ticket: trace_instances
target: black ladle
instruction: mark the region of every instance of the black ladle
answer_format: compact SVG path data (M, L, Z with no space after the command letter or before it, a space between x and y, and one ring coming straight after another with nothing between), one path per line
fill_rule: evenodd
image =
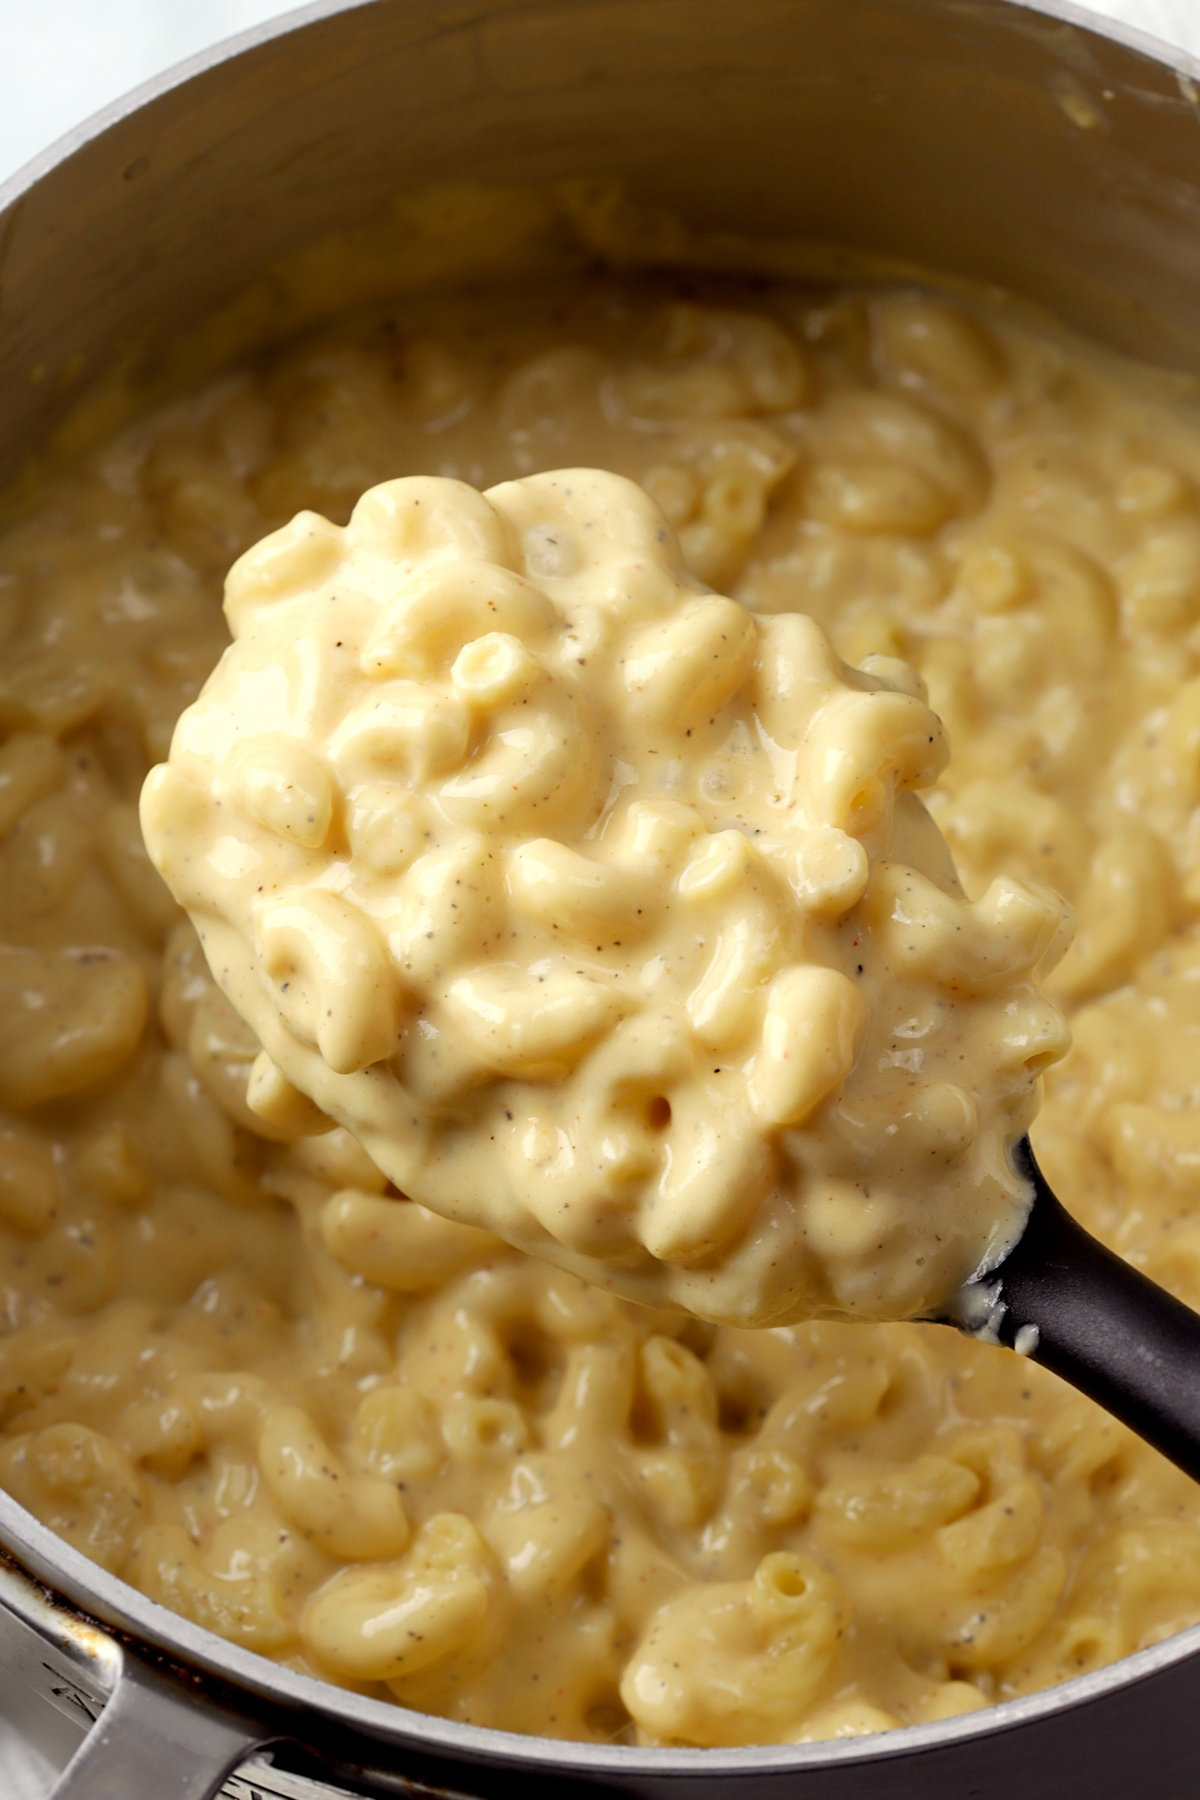
M1018 1349L1092 1398L1191 1476L1200 1481L1200 1316L1094 1239L1070 1215L1045 1182L1027 1138L1013 1152L1015 1165L1034 1187L1034 1202L1022 1236L999 1264L967 1284L949 1322L974 1335Z

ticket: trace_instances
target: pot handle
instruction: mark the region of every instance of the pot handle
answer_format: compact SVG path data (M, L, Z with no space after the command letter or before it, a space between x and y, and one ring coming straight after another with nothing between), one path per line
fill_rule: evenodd
M280 1733L224 1695L218 1683L200 1679L166 1659L132 1644L122 1634L80 1613L0 1551L0 1680L10 1675L88 1730L52 1789L51 1800L212 1800L232 1774L257 1750L280 1741Z
M210 1694L192 1695L179 1676L172 1679L125 1653L115 1689L53 1788L50 1800L212 1800L226 1780L264 1741L262 1730L213 1704Z

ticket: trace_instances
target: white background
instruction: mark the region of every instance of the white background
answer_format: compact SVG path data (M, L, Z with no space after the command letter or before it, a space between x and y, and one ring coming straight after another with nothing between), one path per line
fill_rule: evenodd
M276 0L0 0L0 182L80 121L170 65L230 35L259 24L288 10ZM7 1715L22 1713L22 1698L0 1685L0 1793L4 1800L41 1800L48 1791L58 1747L54 1731L37 1745L30 1741L28 1712L21 1732ZM1090 0L1093 10L1126 20L1170 43L1200 54L1200 0ZM129 1796L121 1800L158 1800L155 1796Z

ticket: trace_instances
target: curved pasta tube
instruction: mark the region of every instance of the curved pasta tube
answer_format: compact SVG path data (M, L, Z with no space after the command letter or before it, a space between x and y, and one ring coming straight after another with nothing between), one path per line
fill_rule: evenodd
M478 1643L489 1612L492 1579L489 1554L475 1528L460 1514L437 1514L422 1527L404 1560L344 1570L319 1589L306 1608L300 1628L305 1645L321 1667L344 1680L400 1682L467 1654Z
M624 678L637 708L658 725L667 723L678 731L710 721L744 684L753 660L756 643L753 621L742 606L719 596L704 596L687 602L666 618L644 628L634 638L624 661Z
M736 1742L749 1725L756 1742L785 1741L830 1674L846 1612L845 1602L832 1578L811 1559L779 1551L763 1558L750 1581L700 1584L660 1609L630 1660L621 1682L622 1698L642 1733L653 1743L707 1745Z
M575 812L594 813L609 762L589 715L591 711L582 693L562 681L554 683L542 678L540 704L530 708L523 697L517 704L498 707L492 715L488 738L468 761L442 784L439 797L442 808L468 828L486 829L511 825L540 830Z
M414 1203L345 1188L330 1195L321 1209L320 1226L324 1246L349 1271L393 1292L414 1293L436 1290L455 1274L487 1255L499 1253L503 1246L490 1235L443 1218Z
M804 403L811 380L802 350L788 331L772 319L733 309L719 309L679 300L664 308L655 324L656 356L637 362L617 376L614 385L623 407L635 418L648 420L717 418L789 410Z
M831 826L857 837L870 832L879 822L898 789L929 786L944 767L948 753L940 721L919 697L886 690L838 695L819 710L805 745L807 778L797 796L813 824Z
M255 609L290 595L331 574L343 557L343 533L318 513L302 510L289 522L244 553L232 566L225 583L225 611L234 634L250 623Z
M935 965L957 986L972 992L993 992L1055 959L1070 928L1063 904L1050 891L998 877L976 903L964 903L906 865L888 863L881 868L866 906L869 916L889 932L909 969L930 969Z
M272 1406L263 1419L258 1445L258 1458L264 1480L281 1511L301 1532L330 1554L353 1561L374 1561L399 1555L409 1540L409 1526L401 1496L395 1485L372 1473L353 1474L324 1440L301 1408Z
M858 989L840 971L798 966L777 976L769 989L760 1042L747 1083L752 1105L772 1123L793 1127L802 1124L847 1077L860 1050L866 1026L866 1005Z
M511 899L521 910L545 925L555 925L581 939L620 931L640 934L651 929L643 907L644 924L639 926L635 895L645 898L645 868L624 868L616 863L576 851L550 838L535 838L519 843L508 858L506 881Z
M126 1572L145 1593L173 1611L228 1640L268 1656L282 1657L295 1650L298 1633L285 1597L291 1584L313 1580L313 1572L272 1522L262 1534L247 1519L223 1520L202 1552L181 1524L151 1523L142 1534Z
M327 839L334 815L334 791L330 774L322 759L297 739L282 733L268 733L241 739L231 757L221 785L261 826L310 850L318 850Z
M1132 817L1117 824L1096 849L1078 902L1078 933L1056 973L1056 990L1080 1001L1122 983L1140 958L1145 944L1164 937L1179 912L1178 884L1173 859L1156 831Z
M964 1516L981 1490L980 1476L958 1460L932 1453L920 1456L904 1466L859 1473L825 1483L817 1496L816 1510L826 1530L836 1539L876 1552L893 1549Z
M348 713L330 739L329 755L346 786L374 777L409 783L418 782L429 774L458 769L467 757L470 743L470 720L467 708L457 696L400 679L374 684L360 704Z
M928 534L957 514L977 510L987 493L989 470L974 441L950 421L911 397L876 392L844 390L827 401L816 422L822 453L810 471L805 487L805 504L820 520L862 533L901 532L919 537Z
M60 1203L59 1181L50 1147L18 1126L0 1127L0 1225L20 1237L37 1238L49 1228Z
M106 1435L79 1424L61 1422L32 1433L11 1438L0 1449L0 1479L5 1489L74 1547L114 1573L120 1573L135 1544L146 1502L144 1481L122 1449Z
M629 1001L615 984L556 962L535 973L495 964L465 970L446 989L442 1003L457 1028L469 1041L482 1063L502 1075L526 1079L542 1079L566 1071L586 1053L588 1047L629 1009Z
M502 567L515 567L516 546L502 511L467 483L432 477L410 476L371 487L356 503L344 536L353 544L403 564L421 564L465 557Z
M987 400L1003 378L1006 362L995 333L964 310L932 295L895 294L881 297L872 308L875 337L886 364L904 384L928 390L936 401L974 410Z
M302 895L272 899L254 908L254 932L263 973L278 994L280 1006L296 1031L309 1042L315 1043L330 1066L345 1074L360 1069L390 1054L396 1047L397 998L394 976L375 928L339 895L316 889Z
M110 949L41 951L0 945L0 1101L23 1109L99 1088L113 1082L141 1040L149 1010L149 998L143 971L131 957Z
M382 610L362 649L361 662L364 673L373 676L420 676L448 670L467 645L489 633L502 633L539 648L559 624L557 614L545 595L526 577L481 558L434 564L405 586L397 597Z
M631 482L619 482L598 505L593 470L563 470L503 483L489 490L489 500L520 536L526 561L552 599L558 581L594 572L601 576L614 564L623 573L643 561L663 577L655 586L665 602L678 596L682 565L675 545L663 535L661 516L653 501ZM621 589L603 583L592 590L605 607L622 603Z

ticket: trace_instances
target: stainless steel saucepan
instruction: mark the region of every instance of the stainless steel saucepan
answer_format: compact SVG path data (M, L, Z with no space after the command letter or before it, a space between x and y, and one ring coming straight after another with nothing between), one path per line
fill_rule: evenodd
M696 223L743 235L817 239L1011 288L1114 346L1200 373L1200 70L1065 3L1032 8L1007 0L325 0L172 73L72 136L0 191L0 477L15 469L85 385L137 343L143 367L276 258L330 230L369 221L395 193L461 177L509 184L605 174ZM794 1795L800 1800L1123 1800L1145 1793L1175 1800L1200 1792L1200 1628L1055 1690L938 1725L816 1746L687 1752L557 1744L425 1718L285 1671L172 1615L89 1563L0 1494L0 1666L87 1728L57 1800L195 1800L349 1793L553 1794L587 1789L686 1800Z

